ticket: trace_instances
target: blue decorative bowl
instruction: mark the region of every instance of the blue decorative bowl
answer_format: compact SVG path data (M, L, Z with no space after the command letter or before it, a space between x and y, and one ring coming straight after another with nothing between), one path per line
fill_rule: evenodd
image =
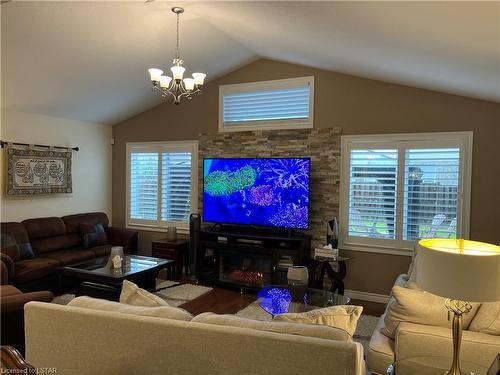
M289 306L292 300L292 297L289 290L284 288L274 287L265 287L259 291L257 295L257 299L259 302L260 307L273 316L281 314L288 312Z

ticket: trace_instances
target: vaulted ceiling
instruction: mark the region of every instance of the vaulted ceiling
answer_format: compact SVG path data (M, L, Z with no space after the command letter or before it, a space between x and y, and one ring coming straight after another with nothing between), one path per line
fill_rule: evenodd
M181 19L181 54L188 72L205 71L209 81L257 58L269 58L386 81L500 102L500 2L328 2L265 2L167 2L157 0L149 3L135 2L12 1L1 4L1 94L2 108L105 124L115 124L162 102L151 90L146 69L153 66L168 69L174 54L175 40L175 16L169 11L172 6L182 6L187 10Z

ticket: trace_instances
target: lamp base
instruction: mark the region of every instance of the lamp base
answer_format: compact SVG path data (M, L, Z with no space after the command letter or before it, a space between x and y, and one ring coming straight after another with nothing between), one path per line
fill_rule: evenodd
M446 299L445 304L448 310L448 318L449 320L452 312L453 314L452 330L453 344L453 356L452 365L450 369L447 373L447 375L462 375L460 368L460 360L459 360L461 340L462 336L463 322L462 315L467 313L471 311L472 307L470 303L465 301Z

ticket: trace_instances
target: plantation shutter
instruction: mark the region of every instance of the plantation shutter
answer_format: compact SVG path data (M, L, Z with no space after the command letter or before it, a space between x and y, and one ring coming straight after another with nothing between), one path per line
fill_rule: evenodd
M398 151L389 149L385 150L357 149L350 151L349 187L348 204L348 235L353 236L386 239L395 239L396 213L397 175L398 157Z
M158 153L154 152L138 152L132 151L130 155L130 218L141 220L157 220L158 204Z
M405 175L403 227L404 228L403 237L406 240L437 237L444 238L456 238L457 232L457 216L459 199L460 169L460 148L433 148L431 149L407 149L405 157Z
M304 121L309 119L310 113L310 84L294 87L281 89L263 90L258 90L246 92L226 93L223 97L223 121L224 125L238 124L251 122L272 121Z
M191 210L191 154L187 152L165 152L162 155L162 216L162 221L187 221Z

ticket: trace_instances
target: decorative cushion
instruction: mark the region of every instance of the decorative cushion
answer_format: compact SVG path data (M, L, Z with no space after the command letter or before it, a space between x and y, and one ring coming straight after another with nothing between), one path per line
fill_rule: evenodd
M107 238L105 230L103 224L99 223L94 225L84 224L80 224L80 230L82 234L83 240L83 244L86 249L98 246L107 245Z
M125 314L131 314L136 315L171 319L185 321L189 321L194 317L188 312L181 308L169 306L148 307L127 305L123 303L115 302L84 296L76 298L69 302L68 306L73 306L102 311L114 311Z
M342 329L349 333L351 337L353 336L357 326L357 322L362 313L363 307L359 306L343 305L333 306L301 313L289 313L278 315L273 319L276 321L295 322L304 323L309 323L326 325Z
M194 322L224 326L228 326L255 329L261 331L266 331L278 333L320 338L348 342L353 341L348 332L341 328L309 324L281 322L275 322L261 321L239 317L234 315L221 315L208 312L196 316L191 320Z
M394 339L397 328L401 322L407 322L425 325L445 327L451 327L451 320L448 322L448 310L445 305L445 298L424 291L394 286L392 289L392 299L388 306L384 321L386 326L380 331L386 336ZM464 330L468 328L479 307L479 303L472 303L472 312L463 315L463 324Z
M33 258L34 256L33 250L29 242L20 244L18 244L13 234L11 233L2 233L0 240L1 251L5 254L9 256L14 261L29 259Z
M22 244L18 244L18 246L20 254L20 259L23 260L30 259L34 257L35 256L31 245L30 243L24 243Z
M491 302L483 303L480 307L477 313L474 317L469 327L469 330L477 332L500 336L500 301L495 302Z
M124 280L120 297L120 303L123 303L136 306L144 306L148 307L163 306L169 306L168 303L161 298L152 293L140 288L135 284L127 280Z
M0 251L8 256L15 262L19 260L20 260L20 253L19 248L17 245L14 235L11 233L2 233L0 237Z

